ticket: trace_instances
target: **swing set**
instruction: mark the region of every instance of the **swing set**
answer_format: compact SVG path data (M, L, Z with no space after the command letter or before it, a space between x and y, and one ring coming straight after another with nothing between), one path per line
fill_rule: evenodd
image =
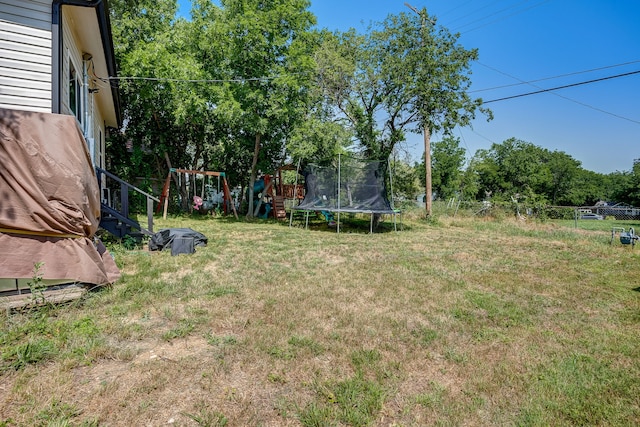
M156 211L157 214L163 208L163 219L166 219L167 215L169 196L172 177L179 189L183 188L187 190L187 198L193 197L193 209L199 209L206 202L213 203L212 196L219 193L222 186L222 207L225 215L232 211L237 219L238 217L234 202L232 198L224 172L205 171L182 169L170 168L169 172L165 181ZM218 191L206 193L205 187L213 188L210 181L217 176L218 179ZM196 177L202 175L202 183L200 195L197 194L197 186ZM205 185L206 180L210 183Z

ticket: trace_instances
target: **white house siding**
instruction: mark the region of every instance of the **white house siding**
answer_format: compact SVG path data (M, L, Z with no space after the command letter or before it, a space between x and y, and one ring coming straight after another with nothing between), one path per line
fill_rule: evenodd
M52 71L51 0L0 0L0 108L18 109L31 111L46 112L52 112Z
M104 118L102 113L99 108L98 103L93 100L94 94L87 94L87 105L82 105L83 112L88 108L89 116L89 122L86 127L86 136L88 140L91 156L95 166L104 167L105 162L103 145L105 136ZM77 24L72 20L69 13L66 13L67 9L63 8L62 18L63 16L63 68L62 75L66 83L69 73L70 63L72 63L77 73L82 77L83 69L83 48L80 39L73 30ZM69 84L62 84L62 114L74 115L69 106ZM84 132L86 116L83 113L79 124ZM81 84L84 85L84 78L81 78ZM82 90L86 90L83 85ZM102 141L99 139L102 135Z
M4 108L43 112L52 112L52 0L0 0L0 108ZM83 63L82 55L85 49L91 50L90 46L83 46L83 39L73 30L79 25L87 25L86 14L94 14L93 8L65 6L62 9L61 35L63 40L62 52L61 97L61 113L73 115L69 103L69 64L73 63L77 73L82 77ZM90 143L91 153L95 165L104 167L104 141L106 137L105 121L108 114L100 110L100 104L89 99L86 106L82 106L83 112L79 125L93 141ZM86 120L84 112L88 107L89 117L86 129L83 125ZM97 20L93 25L98 32ZM80 84L85 83L81 77ZM89 94L88 98L95 96ZM104 88L100 89L106 93Z
M66 114L73 115L69 105L69 85L67 84L67 80L69 75L70 63L72 63L76 71L79 75L82 75L83 69L82 55L79 46L78 48L77 38L71 29L71 22L64 10L63 9L62 18L63 16L62 27L63 32L62 36L63 42L63 63L62 78L65 83L62 86L62 109L61 113Z

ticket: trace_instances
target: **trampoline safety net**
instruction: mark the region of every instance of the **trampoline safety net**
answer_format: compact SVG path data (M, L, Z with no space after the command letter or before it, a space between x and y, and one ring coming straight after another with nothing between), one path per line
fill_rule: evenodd
M393 210L386 195L386 181L384 176L385 164L381 161L373 161L342 157L336 165L326 167L313 164L309 164L300 173L305 177L305 199L293 209L299 210L366 213L394 214Z

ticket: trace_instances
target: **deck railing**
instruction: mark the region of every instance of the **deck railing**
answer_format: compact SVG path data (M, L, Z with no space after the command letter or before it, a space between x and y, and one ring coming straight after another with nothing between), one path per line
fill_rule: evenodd
M160 203L159 199L135 186L125 181L113 174L103 169L97 167L95 168L100 189L102 187L102 182L107 182L105 178L108 178L117 182L120 186L120 206L118 210L124 217L129 218L129 191L132 190L146 197L147 222L148 231L152 233L153 231L153 201ZM106 186L108 188L112 187Z

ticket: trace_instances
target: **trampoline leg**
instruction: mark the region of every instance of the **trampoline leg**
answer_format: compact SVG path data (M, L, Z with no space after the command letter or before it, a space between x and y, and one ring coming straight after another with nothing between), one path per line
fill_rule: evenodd
M370 234L374 233L373 232L373 221L374 215L375 214L371 213L370 226Z
M308 229L309 216L309 212L308 210L305 214L305 229Z

